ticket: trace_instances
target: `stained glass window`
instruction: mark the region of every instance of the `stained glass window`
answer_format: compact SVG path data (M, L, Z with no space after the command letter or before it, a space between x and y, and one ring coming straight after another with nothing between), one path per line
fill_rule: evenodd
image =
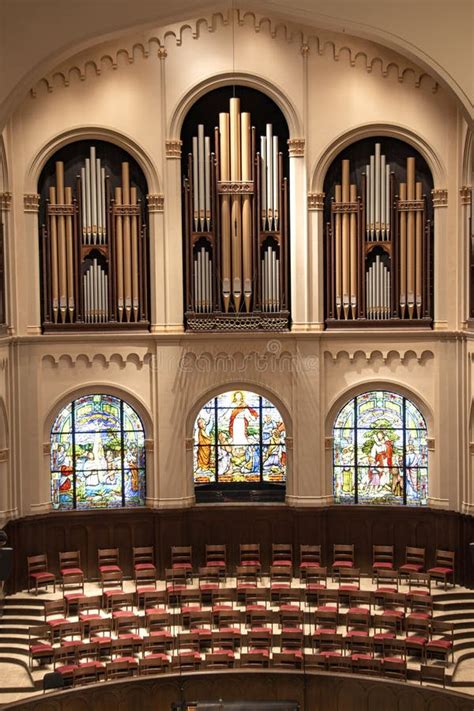
M286 479L286 459L285 428L281 415L271 402L257 394L240 390L225 393L209 401L200 411L194 426L194 484L257 483L284 483Z
M145 505L145 437L142 423L137 413L125 402L111 395L95 394L78 398L62 409L53 425L51 433L51 483L53 509L85 509L141 506Z
M341 410L336 419L333 432L334 438L333 459L334 497L336 503L389 504L427 505L428 491L428 455L426 422L418 409L411 401L395 393L378 390L364 393L349 401Z

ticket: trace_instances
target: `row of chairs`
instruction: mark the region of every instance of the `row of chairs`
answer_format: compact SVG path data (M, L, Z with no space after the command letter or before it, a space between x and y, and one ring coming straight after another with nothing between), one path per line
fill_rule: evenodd
M407 547L404 563L396 570L394 563L394 546L373 546L372 579L383 571L396 572L399 579L407 578L411 573L424 573L426 555L425 548ZM79 551L59 552L59 569L63 592L69 586L84 588L85 575L83 570ZM119 548L98 549L98 572L102 587L111 584L122 584L124 575L119 560ZM133 547L133 574L136 582L151 582L158 578L153 546ZM48 569L48 560L46 554L28 556L28 591L34 583L36 594L38 587L52 585L56 590L56 575ZM454 552L444 550L436 550L434 566L427 570L430 580L444 583L445 590L448 582L454 585ZM340 577L342 571L356 567L354 545L333 544L332 578ZM210 568L220 577L224 578L228 575L227 550L225 545L206 545L204 568ZM304 580L309 573L322 566L321 545L300 545L299 571L300 579ZM171 570L183 572L186 577L192 579L195 571L191 546L176 546L171 549ZM292 578L294 569L292 544L273 544L270 572L273 568L285 568ZM252 567L260 576L262 568L259 544L241 544L238 568Z

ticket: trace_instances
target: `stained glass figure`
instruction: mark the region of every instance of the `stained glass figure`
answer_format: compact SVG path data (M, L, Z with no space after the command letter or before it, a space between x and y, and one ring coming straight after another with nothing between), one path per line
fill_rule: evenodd
M223 483L258 483L263 482L284 483L286 479L286 459L285 428L281 415L271 402L257 394L242 390L236 390L222 394L208 402L201 410L196 419L194 429L194 484Z
M363 393L350 401L342 408L335 421L333 455L333 482L335 503L341 503L426 505L428 494L428 459L426 423L422 415L414 404L398 394L386 391L379 390Z
M81 509L141 506L145 505L145 467L144 428L138 415L127 403L111 395L95 394L79 398L62 409L52 427L51 440L51 480L53 509Z

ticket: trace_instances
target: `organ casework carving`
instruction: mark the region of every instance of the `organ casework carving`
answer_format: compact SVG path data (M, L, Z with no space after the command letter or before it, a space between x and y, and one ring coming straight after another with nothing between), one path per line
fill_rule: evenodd
M56 160L40 188L43 202L42 223L43 309L43 325L45 330L57 328L67 329L79 327L97 329L116 326L134 328L148 327L147 246L146 227L142 205L143 197L142 185L139 189L130 176L130 160L122 160L127 155L112 146L113 161L106 157L107 144L101 144L98 148L92 144L71 160L70 151L63 160ZM138 169L135 165L132 171L136 174ZM64 176L66 164L68 176Z
M229 112L220 112L213 136L205 135L204 124L198 124L192 139L192 150L189 154L184 185L186 255L186 325L189 330L220 330L228 330L233 322L236 329L258 329L279 330L288 328L288 230L287 185L280 139L274 132L272 124L267 122L264 135L258 136L249 112L240 112L240 98L230 98Z
M378 141L374 143L372 151L361 166L360 151L353 170L349 157L340 160L335 182L329 189L330 200L327 212L326 237L326 324L332 327L366 325L377 322L381 325L431 325L431 296L430 292L432 223L427 214L428 201L422 180L417 178L417 159L412 155L397 158L396 173Z

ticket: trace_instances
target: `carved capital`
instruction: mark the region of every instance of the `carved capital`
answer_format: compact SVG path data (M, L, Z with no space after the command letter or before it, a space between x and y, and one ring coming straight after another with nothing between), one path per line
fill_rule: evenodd
M436 208L443 207L447 207L448 203L448 193L447 189L441 189L432 189L431 193L433 201L433 207Z
M166 59L167 55L167 50L164 46L160 46L158 50L158 57L161 61L162 60Z
M147 454L149 453L153 453L154 451L154 440L150 439L145 439L144 442L145 450Z
M6 447L5 449L0 449L0 463L5 462L8 460L9 456L9 451Z
M4 193L0 193L0 211L8 211L11 209L12 195L11 193L7 192L2 192Z
M464 186L460 188L460 191L461 205L470 205L472 202L472 187L470 186Z
M324 203L325 193L308 193L308 210L318 211L322 211L324 207Z
M164 212L164 194L148 194L147 199L148 211L151 213Z
M26 212L37 213L39 210L39 205L40 195L36 193L31 194L24 194L24 211Z
M289 154L290 157L304 157L305 143L305 138L292 138L288 140Z
M433 438L427 438L427 446L429 451L435 451L435 439Z
M48 456L50 456L50 442L46 442L48 443L43 443L42 450L43 448L43 455Z
M178 139L171 140L167 140L165 144L166 148L166 158L171 159L180 159L181 155L182 141Z
M331 436L327 437L325 437L324 440L325 450L332 450L334 441L334 438Z
M185 438L185 447L186 451L191 451L193 450L194 442L194 438L190 437L189 438Z

